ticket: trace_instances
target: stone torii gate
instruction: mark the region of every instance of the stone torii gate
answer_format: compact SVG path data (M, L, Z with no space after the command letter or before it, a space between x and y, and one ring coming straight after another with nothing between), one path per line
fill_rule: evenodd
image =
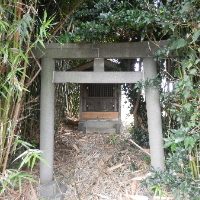
M48 163L50 167L41 162L40 165L40 182L41 184L40 195L48 198L59 199L62 197L56 196L58 192L56 189L56 185L53 179L54 140L54 83L124 83L135 83L144 79L154 79L157 75L156 63L154 60L154 54L158 47L152 43L148 42L134 42L130 43L112 43L90 44L63 44L63 45L54 43L46 44L45 47L35 51L35 57L41 60L42 71L41 74L41 91L40 114L40 149L44 152L42 158ZM147 111L149 139L151 158L151 165L155 168L162 170L164 170L164 161L163 138L162 131L161 112L159 98L159 91L152 86L145 91ZM112 59L124 59L143 58L144 76L142 72L106 72L102 70L103 67L101 63L103 59ZM94 59L94 72L89 72L79 71L59 72L55 71L55 59ZM165 40L158 43L160 47L166 44Z

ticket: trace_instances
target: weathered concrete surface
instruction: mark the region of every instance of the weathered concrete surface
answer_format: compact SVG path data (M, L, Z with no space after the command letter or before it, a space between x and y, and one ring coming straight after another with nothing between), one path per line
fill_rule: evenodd
M153 87L149 87L145 92L146 102L147 114L148 122L149 140L150 146L151 160L151 164L154 168L162 170L164 170L165 166L164 158L163 139L162 129L161 110L159 98L159 93L158 89L154 86ZM152 79L156 77L157 76L157 72L156 63L153 58L144 58L143 61L145 79Z
M41 185L38 192L39 193L39 197L43 198L41 199L45 198L45 200L63 200L63 195L64 197L63 193L65 193L67 189L66 185L62 183L60 179L57 179L55 180L45 184Z
M126 59L144 57L154 57L155 55L154 56L155 51L159 48L158 46L151 42L143 41L145 42L134 42L116 43L112 43L90 44L92 43L86 44L75 44L77 43L61 44L55 43L45 44L45 48L44 48L40 46L40 50L38 49L34 50L34 55L35 53L36 58L41 58L48 57L46 58L65 59L82 59L105 58L117 58ZM165 41L161 41L156 43L159 44L157 45L163 46L167 44L167 42Z
M79 122L78 126L78 130L81 131L85 132L85 133L89 132L106 133L120 133L120 131L122 127L122 123L120 121L112 120L114 121L102 120L86 120L88 121L83 121Z
M54 147L54 84L52 80L53 80L53 72L55 69L55 60L51 58L43 58L41 63L42 67L41 78L41 89L40 110L40 149L44 152L42 156L42 158L50 165L48 166L42 162L40 162L40 178L41 184L46 184L52 181L53 179L53 169Z
M64 83L68 82L75 83L135 83L142 80L143 76L142 72L81 72L75 71L63 72L59 72L55 71L54 74L53 82L56 83Z
M104 72L104 58L95 58L94 61L94 72Z

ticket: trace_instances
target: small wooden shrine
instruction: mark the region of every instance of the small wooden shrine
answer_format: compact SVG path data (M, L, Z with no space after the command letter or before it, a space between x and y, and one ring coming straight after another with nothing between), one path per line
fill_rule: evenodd
M80 105L79 124L78 126L79 130L86 132L109 133L119 133L121 126L121 111L120 106L121 100L120 95L121 97L121 85L114 83L88 83L86 84L80 84ZM117 64L107 60L101 59L94 59L94 61L89 62L85 64L73 69L72 71L93 71L97 69L93 65L101 66L101 71L111 71ZM99 71L99 66L98 69Z

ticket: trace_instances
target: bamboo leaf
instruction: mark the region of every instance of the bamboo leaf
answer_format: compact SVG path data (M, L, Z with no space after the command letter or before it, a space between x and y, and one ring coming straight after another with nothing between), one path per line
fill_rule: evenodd
M38 41L42 46L42 47L46 48L45 47L43 40L39 39L38 40Z
M38 156L36 157L46 165L51 168L50 166L42 157Z
M6 100L7 98L7 97L4 93L0 91L0 93Z
M21 195L22 189L22 180L20 176L18 179L19 189Z
M35 155L32 159L31 170L32 170L35 164L37 157Z
M14 159L13 163L14 162L19 159L23 157L27 154L27 151L24 152L15 159Z
M47 17L47 13L45 9L44 13L43 22L46 22Z
M19 172L14 173L16 172L12 172L10 176L9 177L10 180L15 178L16 177L21 173Z
M19 168L17 169L20 169L27 163L29 159L28 160L28 156L26 156L26 158L25 156L20 164Z
M6 31L7 33L7 27L9 27L9 24L5 21L0 20L0 27L1 31Z
M3 186L0 191L0 194L2 194L5 190L7 188L8 182L7 181L3 181L2 187ZM1 181L1 183L2 183L2 182Z
M21 54L21 55L25 62L28 63L29 63L28 59L25 54L24 55L22 51Z
M30 177L25 177L25 179L30 180L32 182L38 183L39 182Z
M11 182L13 189L15 187L17 180L17 178L18 174L11 179L12 180L12 184Z

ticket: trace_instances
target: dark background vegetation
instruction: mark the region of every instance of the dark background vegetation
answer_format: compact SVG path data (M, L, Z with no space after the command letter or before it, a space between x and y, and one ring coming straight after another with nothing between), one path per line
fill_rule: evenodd
M0 71L0 110L1 128L0 175L4 178L8 169L13 168L12 164L14 159L22 153L39 145L39 110L40 88L40 61L35 59L31 49L38 43L50 42L69 43L98 43L133 42L150 41L156 43L160 40L168 40L169 44L155 53L158 65L158 78L149 82L128 85L124 88L132 105L132 112L135 118L131 132L134 140L143 147L148 147L148 139L145 101L140 94L142 88L148 87L148 84L157 84L160 90L160 100L163 113L163 134L166 152L166 171L162 173L155 171L146 184L155 191L171 191L177 199L198 199L200 168L200 132L199 121L200 117L199 78L200 49L199 45L200 27L200 4L198 0L170 0L164 1L130 0L126 1L112 0L102 0L98 1L80 0L29 0L0 0L0 50L1 54ZM55 86L56 94L55 100L57 112L56 119L56 128L68 117L72 118L78 116L78 106L79 86L71 84L59 84ZM57 61L57 70L67 70L88 61L68 61ZM127 69L138 61L142 66L142 60L119 60L121 69ZM158 84L162 80L172 83L174 88L172 91L166 90ZM28 164L33 167L37 154L27 154L34 162L24 162L23 165ZM2 192L9 183L1 178L0 186Z

